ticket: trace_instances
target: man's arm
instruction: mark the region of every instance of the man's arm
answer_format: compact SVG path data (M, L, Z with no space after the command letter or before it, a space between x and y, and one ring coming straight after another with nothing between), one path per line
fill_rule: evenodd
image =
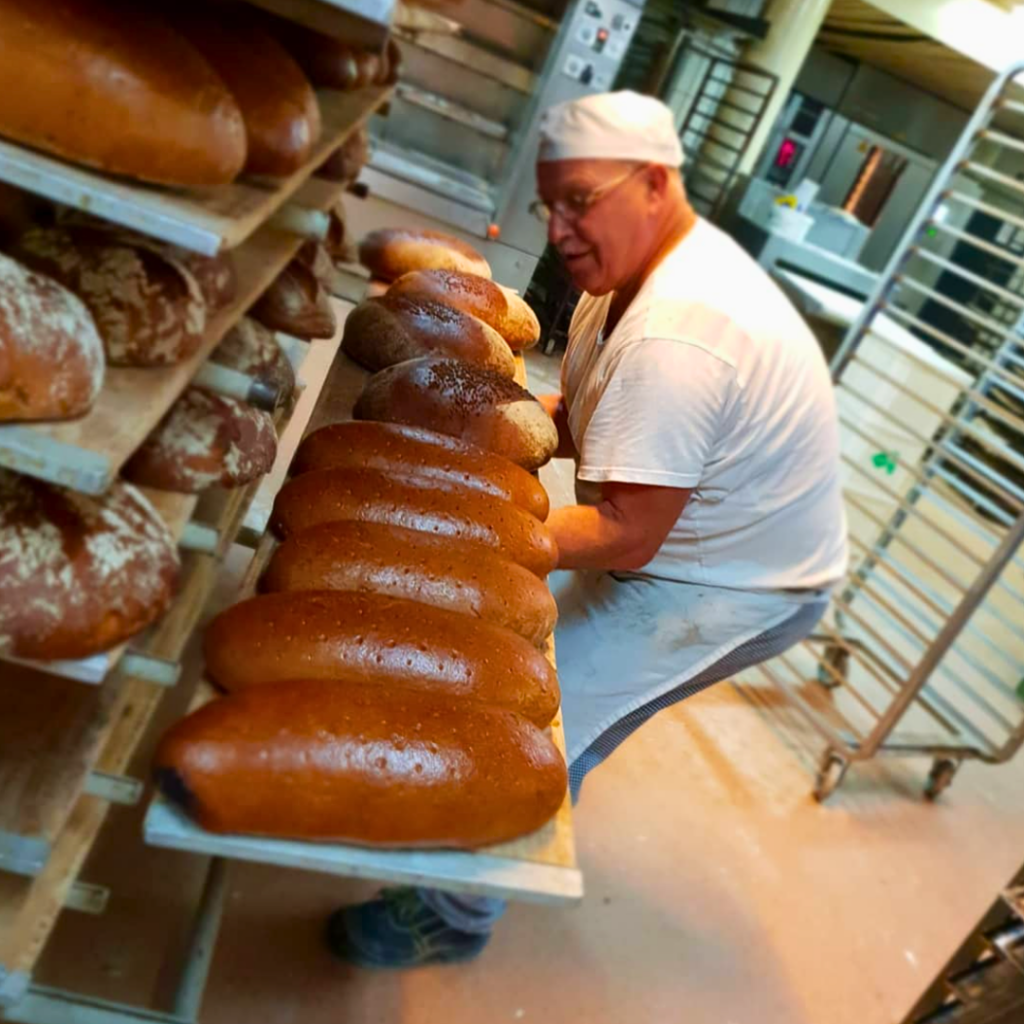
M570 506L553 511L546 522L559 547L559 569L636 570L647 564L655 555L685 507L693 489L610 482L602 484L602 501L596 506Z
M554 422L557 427L559 442L553 457L560 458L575 458L577 453L569 428L567 407L561 394L547 394L536 396Z

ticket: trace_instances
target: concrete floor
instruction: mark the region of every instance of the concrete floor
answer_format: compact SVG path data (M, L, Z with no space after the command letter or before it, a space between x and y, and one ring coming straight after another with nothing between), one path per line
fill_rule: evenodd
M334 963L320 942L324 917L336 904L370 895L371 885L242 864L232 867L230 900L201 1017L203 1024L479 1024L508 1020L592 1024L897 1024L1024 858L1024 758L998 768L967 765L938 805L919 798L928 763L888 761L856 769L828 805L820 806L810 796L819 742L795 720L775 691L722 684L656 717L588 779L574 820L587 897L576 910L514 905L481 960L469 965L396 974L367 973ZM102 919L65 913L39 970L39 980L111 998L165 1005L204 867L202 859L140 845L140 810L117 810L82 878L112 886L111 906ZM556 363L535 355L530 372L534 391L553 379ZM571 474L563 464L551 489L566 501ZM221 600L232 599L228 580Z

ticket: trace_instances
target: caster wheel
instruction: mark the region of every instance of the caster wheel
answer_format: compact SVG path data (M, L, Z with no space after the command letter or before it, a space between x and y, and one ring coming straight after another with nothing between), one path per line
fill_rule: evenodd
M837 674L841 679L846 679L849 661L849 650L838 645L829 645L824 652L823 659L824 665L819 665L817 676L818 682L827 689L837 689L841 684L836 678ZM826 669L826 664L834 671L835 675Z
M935 801L951 784L959 767L960 762L950 759L937 759L934 763L927 781L924 793L926 800Z
M836 789L842 783L848 768L848 762L838 755L829 753L826 757L817 776L814 793L815 799L819 802L825 801Z

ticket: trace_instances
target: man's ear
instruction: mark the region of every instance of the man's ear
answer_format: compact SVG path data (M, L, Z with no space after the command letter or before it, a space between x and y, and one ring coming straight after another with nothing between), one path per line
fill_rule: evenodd
M669 189L669 169L663 165L652 164L646 175L650 195L652 199L662 200L667 196Z

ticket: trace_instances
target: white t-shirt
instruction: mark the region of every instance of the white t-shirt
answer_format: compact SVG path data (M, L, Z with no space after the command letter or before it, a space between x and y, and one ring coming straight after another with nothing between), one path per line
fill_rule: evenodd
M644 574L692 583L746 589L818 588L834 583L846 572L846 527L839 475L839 436L836 405L827 365L814 336L776 285L734 241L701 219L649 277L608 338L602 336L612 297L583 296L573 318L561 377L570 430L578 452L577 499L586 505L600 501L599 483L611 481L694 489L688 504Z

